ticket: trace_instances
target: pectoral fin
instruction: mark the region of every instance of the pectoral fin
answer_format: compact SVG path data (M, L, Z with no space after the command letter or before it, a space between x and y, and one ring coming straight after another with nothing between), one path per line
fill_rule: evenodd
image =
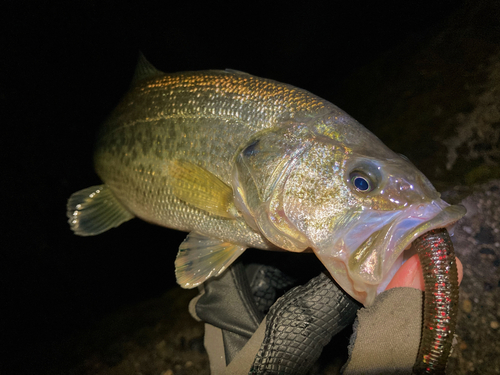
M220 274L237 258L243 253L246 248L242 246L207 237L194 232L191 232L180 246L178 254L175 262L177 283L182 287L188 289L194 288L209 278Z
M82 236L90 236L99 234L112 228L118 226L124 222L131 219L135 216L123 206L116 198L111 190L105 185L93 186L79 191L72 194L67 203L67 212L68 222L75 234Z
M175 160L169 164L169 173L173 180L172 186L174 195L181 200L194 206L200 209L222 217L234 219L238 215L234 205L234 201L232 188L227 185L215 175L196 165L187 161Z

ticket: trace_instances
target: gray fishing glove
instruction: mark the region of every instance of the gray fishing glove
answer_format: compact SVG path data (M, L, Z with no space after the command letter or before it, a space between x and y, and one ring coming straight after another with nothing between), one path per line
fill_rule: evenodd
M333 336L352 323L360 306L337 287L330 277L322 273L303 285L291 289L275 302L276 294L293 284L293 280L271 266L255 265L244 267L240 262L232 266L222 275L205 283L199 296L191 302L190 311L194 317L205 322L205 346L209 355L212 374L306 374ZM351 355L348 365L344 367L345 374L390 373L398 374L407 369L409 374L416 358L420 335L420 324L413 322L417 329L408 331L406 325L414 317L405 310L406 302L401 306L393 301L399 299L401 293L386 292L394 297L378 299L372 308L361 310L356 326L357 330L351 339L350 351ZM380 305L387 306L391 312L395 304L400 307L388 319L386 311ZM415 343L414 345L398 345L401 340ZM396 324L395 320L401 318L403 314L402 324ZM420 291L414 290L421 297Z
M374 304L368 308L363 308L358 311L358 315L353 327L354 331L350 341L349 352L349 359L343 370L343 375L376 375L380 374L389 375L410 375L417 358L422 328L422 308L423 292L413 288L404 287L391 289L380 294L375 300Z

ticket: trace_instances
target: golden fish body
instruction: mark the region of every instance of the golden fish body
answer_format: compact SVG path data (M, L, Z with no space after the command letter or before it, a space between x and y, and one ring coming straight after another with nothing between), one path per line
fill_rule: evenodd
M383 145L374 135L336 106L306 91L292 86L234 71L207 71L166 74L159 72L143 59L139 66L132 87L104 125L99 136L95 156L95 168L105 185L92 187L73 194L68 203L68 215L72 229L79 235L98 234L136 216L149 222L191 233L181 246L176 263L177 280L184 287L193 287L222 272L247 248L282 249L298 252L311 248L342 287L362 303L369 304L388 282L404 259L403 251L414 238L430 229L449 225L464 214L463 209L444 203L428 180L409 162Z
M297 116L312 117L317 113L326 112L329 104L309 93L291 86L257 78L248 74L219 71L206 71L161 75L152 79L140 80L128 93L105 124L99 137L95 155L95 165L97 173L126 207L138 217L157 224L184 231L192 231L216 238L260 248L270 246L260 234L254 231L242 220L231 220L185 203L173 194L170 162L177 160L188 161L220 179L226 186L232 186L232 176L235 154L255 134L286 122Z

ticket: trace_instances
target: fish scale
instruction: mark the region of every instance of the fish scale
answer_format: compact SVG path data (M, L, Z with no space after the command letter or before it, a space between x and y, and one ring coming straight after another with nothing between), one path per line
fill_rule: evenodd
M193 209L170 194L168 173L168 160L179 158L191 161L212 173L229 185L232 171L231 161L244 140L260 130L273 127L280 121L291 119L298 115L309 117L316 115L318 110L328 110L324 101L306 91L272 81L259 79L244 73L214 72L182 73L159 77L152 80L142 80L130 91L104 125L96 147L95 162L97 174L117 193L122 203L142 219L184 231L193 230L219 238L230 239L250 246L269 248L267 243L243 224L223 220L202 210ZM153 172L158 184L153 184L150 176ZM124 145L128 152L123 153Z

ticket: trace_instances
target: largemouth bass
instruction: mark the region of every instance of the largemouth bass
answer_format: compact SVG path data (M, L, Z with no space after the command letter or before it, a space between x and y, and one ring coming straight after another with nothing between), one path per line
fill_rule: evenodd
M237 71L204 71L163 74L142 58L131 88L103 126L98 139L95 155L95 168L103 183L74 193L68 201L68 217L72 230L79 235L96 235L135 217L163 226L190 233L180 247L175 265L177 281L183 288L192 288L221 273L247 248L300 252L312 250L341 287L355 299L368 306L387 285L400 266L411 254L406 250L417 237L433 229L449 227L465 214L465 208L447 204L424 175L404 157L390 150L374 135L338 107L302 89Z

